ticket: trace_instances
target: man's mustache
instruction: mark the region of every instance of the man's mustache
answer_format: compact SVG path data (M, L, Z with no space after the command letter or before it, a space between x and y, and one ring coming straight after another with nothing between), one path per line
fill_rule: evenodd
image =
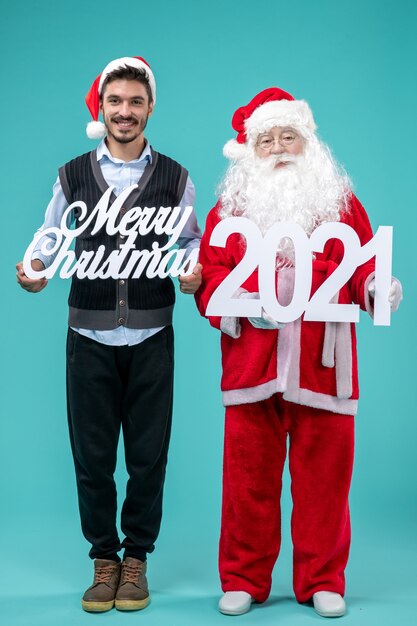
M112 121L117 123L118 122L132 122L137 123L137 119L131 116L127 117L120 116L116 116L111 118Z

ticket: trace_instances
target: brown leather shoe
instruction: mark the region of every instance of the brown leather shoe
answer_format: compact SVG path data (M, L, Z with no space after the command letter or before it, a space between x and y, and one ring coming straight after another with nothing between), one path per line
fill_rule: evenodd
M96 612L109 611L114 605L114 601L120 578L120 563L111 560L103 559L96 559L94 562L94 579L93 583L86 591L82 599L82 607L85 611Z
M146 575L146 563L131 557L126 557L121 566L121 576L119 585L116 596L115 603L116 609L126 611L143 609L149 604L150 600Z

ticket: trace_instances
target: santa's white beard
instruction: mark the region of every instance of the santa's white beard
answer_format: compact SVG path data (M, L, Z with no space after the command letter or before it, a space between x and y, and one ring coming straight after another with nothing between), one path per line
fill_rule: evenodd
M221 217L242 216L251 219L260 229L263 234L277 221L291 221L301 226L308 235L321 223L331 221L339 221L341 213L347 208L347 199L351 188L347 176L339 171L327 148L317 141L313 146L307 145L303 154L299 156L285 155L272 155L266 158L259 158L250 147L246 156L230 166L220 188L220 195L222 203ZM279 256L291 262L293 255L293 247L290 240L282 240L279 250ZM286 165L277 168L276 164L283 160Z

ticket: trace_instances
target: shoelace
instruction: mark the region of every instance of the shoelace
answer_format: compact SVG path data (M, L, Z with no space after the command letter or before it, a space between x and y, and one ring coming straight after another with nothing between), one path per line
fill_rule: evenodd
M103 566L101 567L97 567L95 571L95 583L106 583L110 581L113 574L115 570L115 567L111 566Z
M137 583L139 577L142 572L142 565L137 565L139 566L128 564L123 561L122 568L122 582Z

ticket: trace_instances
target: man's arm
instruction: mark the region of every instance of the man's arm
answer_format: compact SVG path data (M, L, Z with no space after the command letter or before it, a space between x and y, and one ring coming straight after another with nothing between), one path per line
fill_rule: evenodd
M46 210L44 222L37 232L41 232L47 228L60 226L63 213L69 205L63 192L59 177L58 177L53 187L53 195ZM23 267L23 261L16 264L17 276L17 280L21 287L27 291L34 293L38 293L45 288L48 282L46 278L38 279L31 279L26 276ZM39 241L32 255L32 268L37 271L41 271L50 265L53 261L56 255L50 256L44 256L41 251L41 243L49 239L51 247L56 241L53 235L49 234ZM74 215L71 214L70 221L74 219Z
M196 216L193 210L178 240L179 248L187 250L187 257L193 249L199 248L201 239L201 231L198 225ZM194 294L201 285L202 277L202 267L201 263L197 263L194 267L191 274L184 276L179 276L180 292L188 294ZM189 176L188 176L186 185L183 196L180 203L183 212L186 206L194 206L195 198L195 188Z
M62 216L68 207L68 202L64 194L59 177L58 177L53 187L53 195L46 210L44 222L37 232L37 233L49 228L53 227L60 228ZM52 247L56 240L54 235L48 234L38 242L32 256L32 260L35 259L41 260L45 268L49 267L55 258L58 251L53 255L49 256L42 255L41 246L45 241L50 241L50 246ZM74 221L74 214L72 210L68 222L68 227Z

